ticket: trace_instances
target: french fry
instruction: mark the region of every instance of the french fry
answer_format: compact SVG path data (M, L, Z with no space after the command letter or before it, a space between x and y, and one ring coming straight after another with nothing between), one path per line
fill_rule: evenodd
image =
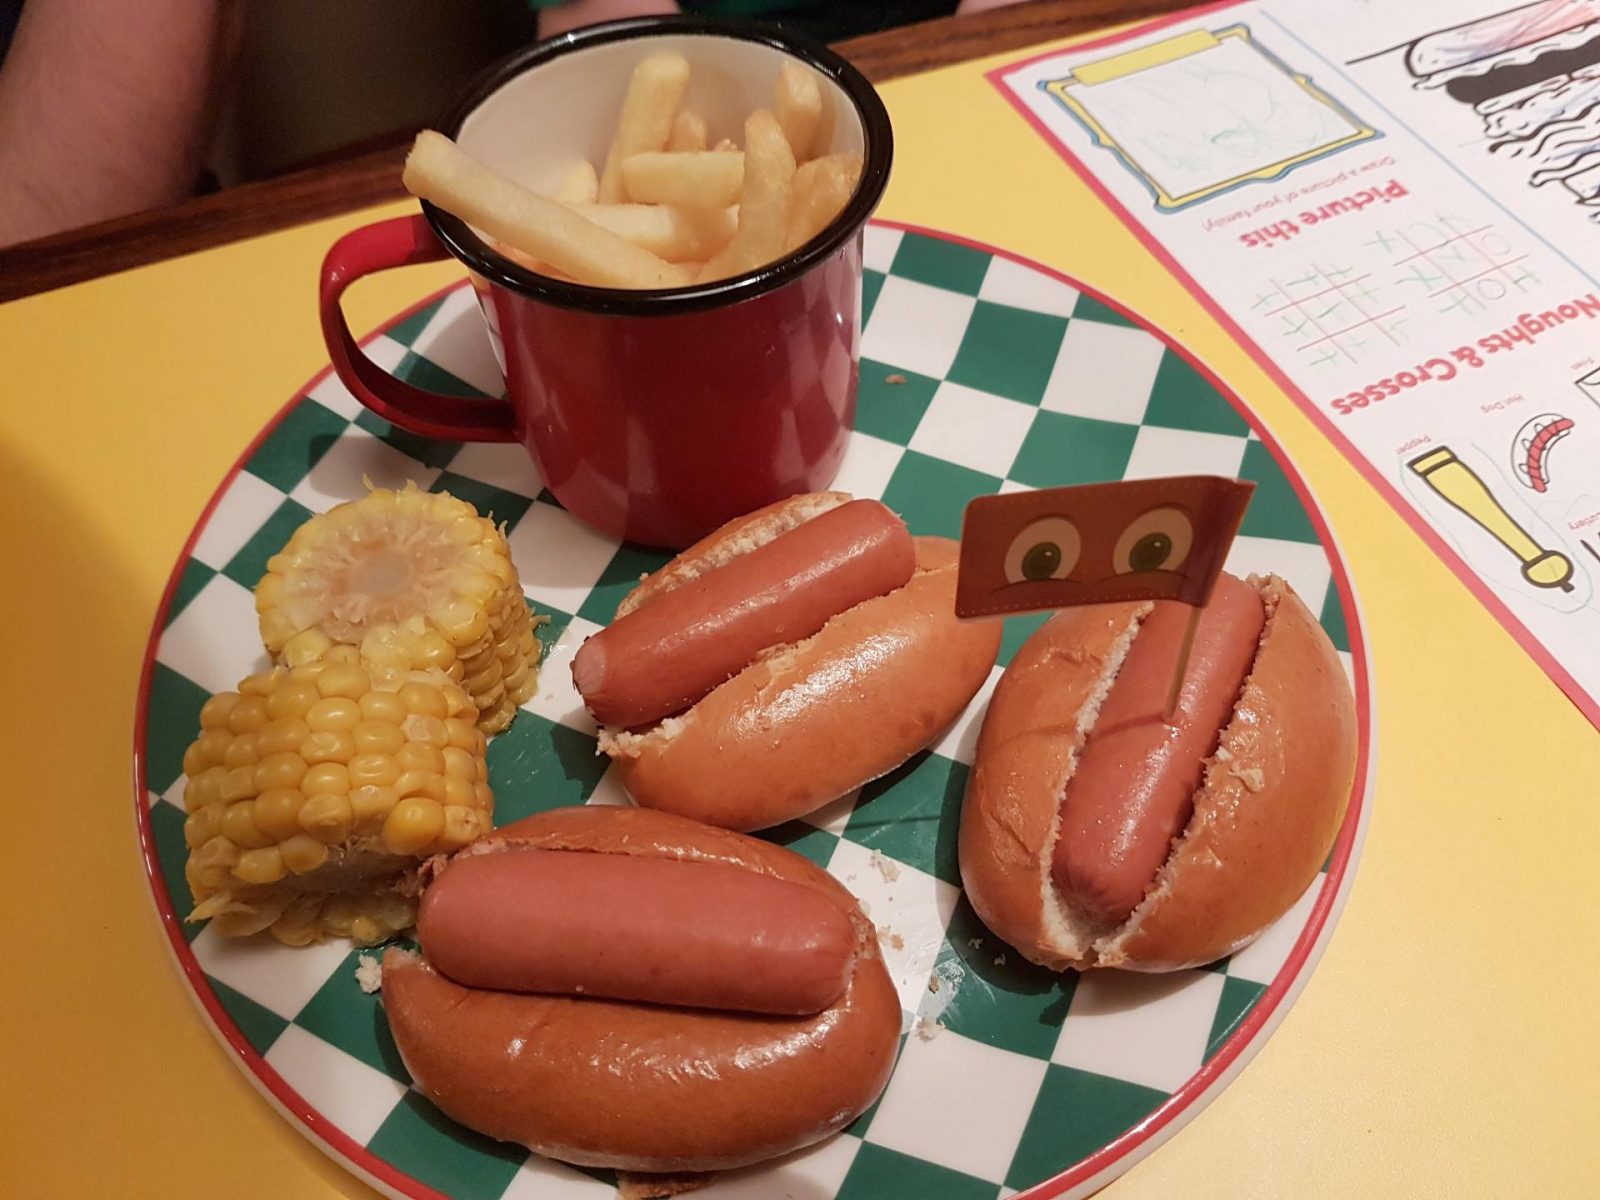
M706 263L699 280L705 282L736 275L777 259L784 252L791 195L790 185L796 172L795 158L773 112L757 109L745 122L745 178L736 234L725 249Z
M803 163L813 156L823 108L822 94L817 75L813 70L793 61L786 61L781 65L775 88L775 115L796 160Z
M831 90L824 90L821 97L822 103L820 116L811 151L812 156L825 156L833 153L837 111Z
M791 252L811 240L837 216L853 194L863 169L860 155L832 155L812 160L799 167L792 181L785 250Z
M621 172L628 195L637 202L666 204L702 208L723 208L740 200L745 170L745 156L739 152L698 151L646 153L636 154L623 160Z
M737 229L737 206L709 209L637 204L605 205L573 205L573 210L591 222L618 235L671 263L699 263L723 250Z
M681 286L689 281L689 272L588 221L563 205L532 192L472 158L441 133L425 130L418 135L404 167L403 181L408 191L445 209L488 235L588 284L624 288L659 288Z
M708 125L704 117L690 110L680 110L674 118L665 149L672 152L704 151L707 147L709 134Z
M674 120L689 80L690 65L680 53L652 54L640 62L633 72L614 136L599 181L598 200L603 203L616 203L628 200L621 170L622 161L635 154L662 150L667 143Z
M592 163L581 159L565 172L550 197L567 205L595 203L598 196L598 177Z

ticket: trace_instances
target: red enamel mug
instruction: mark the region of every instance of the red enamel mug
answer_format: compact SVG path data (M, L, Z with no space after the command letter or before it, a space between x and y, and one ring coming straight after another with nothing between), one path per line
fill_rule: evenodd
M607 534L655 546L680 549L729 519L794 493L827 488L839 468L853 423L859 355L863 228L883 193L892 160L892 130L880 99L860 72L828 50L758 26L696 19L646 18L597 26L533 46L487 72L440 127L469 153L536 191L546 191L580 157L601 164L633 67L654 50L681 51L693 68L684 105L707 117L713 142L725 135L740 141L744 116L770 105L780 64L792 58L816 70L834 114L833 152L862 153L865 165L856 193L832 223L802 249L747 274L698 287L652 290L597 288L542 276L504 257L462 220L424 201L421 213L364 227L336 241L324 260L320 291L321 323L332 363L343 384L369 409L403 429L444 440L523 442L555 498L575 516ZM339 307L343 290L363 275L451 255L467 266L505 381L504 399L468 399L431 392L393 377L358 348Z

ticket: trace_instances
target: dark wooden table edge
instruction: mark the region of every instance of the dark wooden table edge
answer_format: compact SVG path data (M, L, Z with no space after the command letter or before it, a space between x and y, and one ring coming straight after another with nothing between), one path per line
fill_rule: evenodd
M411 136L397 133L394 143L268 180L241 185L166 208L141 212L0 251L0 303L404 197L399 169ZM1032 0L1015 6L902 27L839 43L837 47L875 83L1173 11L1189 6L1188 0Z

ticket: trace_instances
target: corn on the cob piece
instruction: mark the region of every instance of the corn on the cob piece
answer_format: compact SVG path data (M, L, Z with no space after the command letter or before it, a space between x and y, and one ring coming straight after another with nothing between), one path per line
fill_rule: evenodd
M503 531L466 502L445 493L425 493L409 482L403 490L378 489L308 520L270 562L254 593L263 641L276 660L292 667L322 657L333 643L359 644L369 665L398 670L440 669L462 686L479 712L478 727L488 734L502 731L535 689L540 648Z
M437 670L401 672L368 669L353 645L337 645L319 660L250 676L235 691L212 696L201 710L201 731L184 756L188 881L196 903L190 920L212 919L223 933L244 936L268 927L279 940L299 946L332 934L370 945L410 926L416 913L406 888L423 858L460 848L491 828L493 799L487 780L484 734L475 726L476 710L462 689Z

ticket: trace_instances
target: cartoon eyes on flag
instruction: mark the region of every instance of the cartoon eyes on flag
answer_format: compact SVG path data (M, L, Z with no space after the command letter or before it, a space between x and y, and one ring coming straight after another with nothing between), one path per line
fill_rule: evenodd
M983 497L971 501L964 520L956 611L960 616L981 616L1115 600L1170 599L1196 605L1205 603L1255 486L1248 482L1209 476L1188 476L1072 486Z
M1119 539L1113 553L1113 567L1117 574L1164 570L1174 571L1181 567L1189 553L1193 538L1193 524L1183 510L1172 507L1161 507L1144 514L1128 525Z
M1139 516L1123 530L1114 547L1111 562L1114 575L1179 569L1188 555L1193 539L1193 525L1184 510L1166 505ZM1006 554L1004 570L1007 583L1022 583L1052 579L1063 580L1072 576L1082 550L1082 538L1071 518L1050 516L1032 522L1015 536Z
M1081 540L1076 526L1066 517L1050 516L1033 522L1015 536L1007 553L1005 564L1005 578L1010 583L1068 578L1077 562L1081 548Z

